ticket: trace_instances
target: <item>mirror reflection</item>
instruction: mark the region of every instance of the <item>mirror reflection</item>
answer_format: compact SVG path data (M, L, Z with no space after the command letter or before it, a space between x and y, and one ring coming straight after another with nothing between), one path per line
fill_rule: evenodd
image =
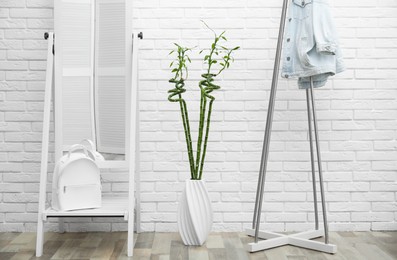
M65 151L72 145L80 142L84 139L92 140L97 150L108 160L124 160L126 137L126 113L129 103L127 99L128 80L126 70L127 64L125 1L112 2L101 0L97 0L88 5L82 3L80 8L76 8L76 3L63 3L62 40L62 52L58 61L60 63L62 83L62 137Z

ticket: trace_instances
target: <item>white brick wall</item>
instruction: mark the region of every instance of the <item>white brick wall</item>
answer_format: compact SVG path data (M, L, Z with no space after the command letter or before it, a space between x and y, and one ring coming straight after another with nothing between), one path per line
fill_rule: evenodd
M134 27L144 32L140 56L142 152L142 218L144 230L175 231L177 201L189 172L178 106L168 102L166 92L169 88L168 53L174 41L190 46L206 47L212 34L203 29L199 20L203 19L213 28L219 31L226 29L230 42L243 48L236 54L236 61L225 75L221 91L217 92L204 178L207 182L215 212L214 231L240 230L250 225L256 186L280 13L281 0L261 1L257 0L209 1L186 0L182 1L134 0ZM326 87L316 91L324 174L330 225L331 230L397 230L397 2L392 0L331 0L348 70L329 81ZM0 0L0 231L34 231L37 211L40 149L46 43L42 38L44 32L53 29L53 0ZM274 230L302 230L312 226L313 218L307 127L304 92L297 90L296 82L280 79L275 115L263 218L265 227ZM125 230L125 224L119 219L70 219L67 228L71 230ZM197 118L198 104L197 82L201 66L197 62L197 55L193 55L192 75L187 96L194 130ZM116 181L103 185L106 191L122 192L126 190L125 175L119 173L105 174L104 179ZM56 222L46 225L50 229L56 229Z

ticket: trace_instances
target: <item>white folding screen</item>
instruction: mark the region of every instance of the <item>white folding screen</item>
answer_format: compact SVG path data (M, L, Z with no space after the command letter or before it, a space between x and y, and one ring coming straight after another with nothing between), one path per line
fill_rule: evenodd
M102 152L123 154L125 150L126 114L126 98L130 81L127 74L130 47L126 38L131 28L131 6L128 0L55 0L55 82L56 86L55 97L56 104L55 119L61 122L58 126L56 140L62 144L64 151L69 146L76 143L85 138L96 140L98 150Z
M126 7L125 0L96 0L96 4L95 49L95 116L97 139L97 149L101 152L124 154L125 150L126 102L126 40L125 41L126 33Z

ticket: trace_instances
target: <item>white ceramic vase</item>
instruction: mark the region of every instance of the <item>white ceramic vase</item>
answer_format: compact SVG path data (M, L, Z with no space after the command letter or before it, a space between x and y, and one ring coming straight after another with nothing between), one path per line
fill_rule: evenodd
M211 230L213 221L213 214L210 199L205 184L204 180L187 180L186 182L185 189L180 200L178 210L178 226L181 237L185 245L202 245L206 240Z

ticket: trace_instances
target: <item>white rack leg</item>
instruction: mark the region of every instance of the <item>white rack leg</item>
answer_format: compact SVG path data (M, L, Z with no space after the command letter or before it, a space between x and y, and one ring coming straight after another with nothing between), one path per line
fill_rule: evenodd
M44 223L43 214L45 209L46 197L47 172L48 160L49 135L50 127L51 100L52 96L53 68L53 39L54 34L52 33L48 33L47 64L46 72L45 95L44 102L43 125L42 141L41 158L40 183L39 199L38 218L37 230L36 251L36 256L39 257L43 254L44 230Z
M136 152L135 159L136 157L135 173L136 193L135 191L136 203L135 207L136 219L136 232L139 233L141 232L141 200L140 195L141 191L140 186L140 120L139 113L140 109L139 104L139 93L138 74L136 74L136 80L135 78L136 86L136 112L137 110L136 117L136 130L135 128L136 134L135 136L136 140ZM136 55L135 53L136 59L135 66L137 66L138 55L138 51L136 49ZM138 68L136 68L137 72Z
M64 219L62 218L58 218L58 227L59 233L65 233L64 223Z
M324 230L312 230L303 232L290 235L281 234L267 231L258 231L258 237L265 240L257 241L259 242L248 243L246 247L249 252L255 252L268 249L285 245L291 245L299 247L333 254L337 252L337 246L332 244L328 244L318 241L313 241L309 239L311 239L320 237L324 236ZM255 236L255 229L247 229L246 234L250 236Z
M134 199L130 199L129 204L128 224L127 245L127 255L128 257L132 257L133 256L134 240L134 212L133 208L135 203L134 204ZM132 209L132 214L131 211L131 207ZM130 205L131 204L133 205Z
M44 221L41 219L39 219L38 222L37 226L36 249L36 257L41 257L43 253L44 234ZM40 218L41 214L39 214L39 218Z
M331 254L335 254L337 251L337 246L335 245L322 242L318 241L313 241L311 240L294 237L289 237L289 244L295 246L308 249L314 250Z
M134 227L134 217L135 195L135 176L137 156L137 135L132 133L137 129L136 122L137 124L137 107L136 102L134 106L134 101L137 102L138 83L137 78L138 74L137 70L138 62L137 58L138 46L138 36L136 32L133 35L132 62L132 75L130 99L131 103L130 110L129 141L128 147L129 147L128 157L129 167L129 194L128 223L127 256L133 256L134 240L133 241Z

